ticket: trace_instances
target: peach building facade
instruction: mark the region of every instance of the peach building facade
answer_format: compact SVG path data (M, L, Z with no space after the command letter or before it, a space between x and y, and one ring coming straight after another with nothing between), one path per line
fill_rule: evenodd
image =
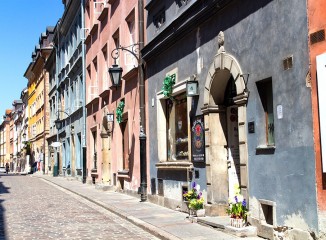
M138 10L137 0L125 1L108 1L108 3L97 3L91 0L86 2L85 24L87 36L85 40L86 48L86 98L87 118L86 122L88 181L98 184L110 185L127 191L136 192L140 184L139 145L139 125L140 120L139 107L138 63L136 58L126 51L119 50L118 55L111 52L119 46L127 47L137 43L138 35L137 22ZM108 70L114 63L112 56L117 56L116 63L123 69L121 84L116 87L112 85ZM121 118L117 120L117 109L120 105L122 113ZM114 115L113 122L109 121L107 117L109 113ZM137 50L137 44L134 49L130 46L129 50Z
M322 0L307 0L308 8L308 24L310 63L310 76L312 96L313 120L316 161L316 173L317 201L320 218L320 227L322 231L326 232L326 153L325 151L326 131L324 130L326 126L324 110L326 106L325 96L325 81L326 73L325 69L326 61L326 43L325 39L326 23L326 1Z

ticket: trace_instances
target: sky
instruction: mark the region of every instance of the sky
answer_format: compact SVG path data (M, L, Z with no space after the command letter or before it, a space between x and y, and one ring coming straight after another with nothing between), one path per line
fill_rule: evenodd
M27 79L23 76L29 64L32 60L31 56L33 51L38 42L42 32L45 32L47 26L55 26L58 20L63 15L64 7L61 0L0 0L0 72L0 116L4 115L6 109L12 109L12 102L17 99L20 99L21 92L27 85Z

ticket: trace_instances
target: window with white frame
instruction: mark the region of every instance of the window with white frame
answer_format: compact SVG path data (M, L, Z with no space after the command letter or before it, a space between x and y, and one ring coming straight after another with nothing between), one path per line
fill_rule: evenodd
M187 104L187 98L185 93L183 93L173 97L173 100L169 99L166 100L166 105L167 127L167 158L169 161L184 160L188 160L188 127Z
M157 94L157 99L158 101L157 108L158 150L159 162L177 161L189 161L189 155L188 130L190 126L189 113L188 106L188 102L186 94L186 80L178 83L173 87L172 98L170 99L164 97L162 91Z

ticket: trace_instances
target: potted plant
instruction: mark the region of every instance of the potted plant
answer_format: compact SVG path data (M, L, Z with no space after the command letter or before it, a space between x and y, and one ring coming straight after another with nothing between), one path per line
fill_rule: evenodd
M229 208L226 210L227 212L230 216L230 222L231 226L235 227L240 228L245 226L247 222L248 211L246 199L245 200L241 194L240 195L240 191L239 187L238 187L235 193L235 196L229 200Z
M201 217L205 216L204 201L204 199L202 195L202 192L200 192L200 185L195 182L193 182L192 187L192 189L185 192L184 192L183 196L184 200L187 205L189 212L189 214L194 213L192 214L198 216L196 217Z

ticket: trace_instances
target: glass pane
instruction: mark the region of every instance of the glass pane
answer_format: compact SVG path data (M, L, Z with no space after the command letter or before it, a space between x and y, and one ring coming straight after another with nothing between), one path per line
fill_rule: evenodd
M187 99L185 94L182 94L175 97L173 101L167 99L167 113L168 117L167 136L167 150L168 160L176 161L177 160L188 160L188 129L187 106Z

